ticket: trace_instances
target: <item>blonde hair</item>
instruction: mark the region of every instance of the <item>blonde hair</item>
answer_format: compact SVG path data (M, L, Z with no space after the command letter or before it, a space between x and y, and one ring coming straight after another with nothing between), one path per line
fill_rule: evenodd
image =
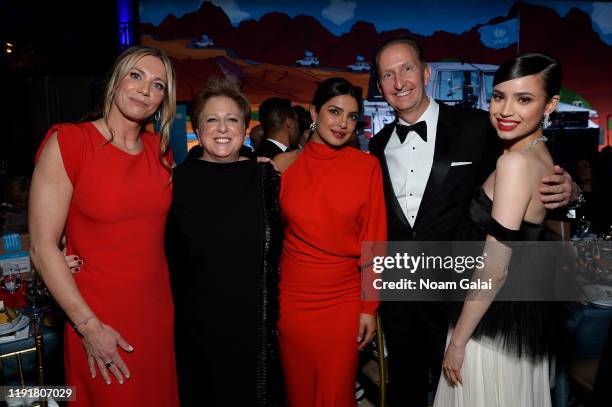
M121 53L114 63L111 75L106 87L102 114L102 118L108 129L110 129L110 140L107 142L112 142L114 136L113 132L108 123L109 116L116 92L119 87L121 82L140 59L146 56L152 56L158 58L164 65L166 72L167 80L164 98L159 109L160 115L160 161L170 172L171 166L164 156L168 149L170 140L170 129L176 113L176 83L174 70L171 62L168 56L161 50L155 48L140 46L136 46L128 49Z

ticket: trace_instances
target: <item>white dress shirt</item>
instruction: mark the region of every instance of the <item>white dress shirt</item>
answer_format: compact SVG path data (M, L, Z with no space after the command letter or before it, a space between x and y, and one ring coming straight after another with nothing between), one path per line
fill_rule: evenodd
M427 139L426 143L414 130L409 132L403 144L400 141L395 128L385 148L385 155L394 193L405 216L412 227L416 219L422 198L428 181L432 166L435 148L436 134L439 111L438 103L429 97L429 105L425 111L415 123L408 123L398 118L400 124L411 125L425 120L427 128Z
M288 146L286 146L280 142L276 140L272 139L266 139L273 143L277 146L284 152L288 149Z

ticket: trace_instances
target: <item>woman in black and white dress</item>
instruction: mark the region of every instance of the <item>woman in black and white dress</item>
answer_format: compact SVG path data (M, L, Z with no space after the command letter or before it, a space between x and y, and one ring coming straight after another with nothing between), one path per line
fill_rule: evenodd
M485 247L497 254L495 263L489 258L485 263L485 270L497 288L503 290L516 288L518 254L511 251L503 242L545 240L546 232L543 223L547 211L540 199L539 187L542 177L553 174L553 161L546 146L541 124L546 121L558 104L561 81L561 68L557 60L542 54L523 54L504 63L496 73L490 110L490 119L504 143L504 152L497 162L495 170L484 183L472 202L470 213L476 234L485 239ZM434 406L473 407L551 407L549 375L549 354L554 333L555 313L554 305L545 302L515 301L494 301L492 297L486 299L466 299L449 332L443 366L444 376L440 378ZM542 271L534 267L529 270L535 274ZM512 267L508 267L512 257Z

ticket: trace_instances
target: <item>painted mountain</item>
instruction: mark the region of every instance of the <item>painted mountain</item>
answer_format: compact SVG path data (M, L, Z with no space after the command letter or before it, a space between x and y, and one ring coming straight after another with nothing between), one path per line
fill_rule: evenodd
M308 103L317 83L329 76L342 75L367 89L368 74L347 72L343 68L354 62L357 55L362 55L369 62L377 45L389 37L402 34L412 34L409 26L390 31L377 32L373 24L366 22L356 22L349 33L338 36L331 33L313 17L301 15L292 18L282 13L268 13L258 20L246 20L234 27L222 9L208 2L203 2L199 10L183 15L180 19L170 14L157 26L145 23L140 26L143 43L163 48L178 61L179 99L188 100L198 88L204 84L208 75L223 73L240 77L244 81L247 94L255 104L272 95L282 95L300 103ZM601 121L612 112L612 78L609 73L612 62L612 47L603 42L593 29L589 15L577 9L572 9L564 18L549 8L516 2L507 15L482 24L494 24L520 15L520 52L542 51L557 57L564 66L564 87L581 95L598 110ZM430 61L458 60L476 63L500 63L516 54L516 44L504 49L490 49L481 43L478 25L466 32L457 35L439 30L430 36L414 35L424 46L426 59ZM319 58L321 69L295 67L295 61L303 57L306 50L313 52ZM207 34L214 42L214 49L196 49L192 44Z

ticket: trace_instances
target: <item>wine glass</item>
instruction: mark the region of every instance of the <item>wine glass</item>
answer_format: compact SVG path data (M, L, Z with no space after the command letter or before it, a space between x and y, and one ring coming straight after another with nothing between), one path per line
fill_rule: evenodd
M16 269L9 269L10 274L5 275L1 278L0 283L0 288L9 294L6 299L7 299L7 306L14 307L16 302L15 299L15 294L20 288L22 284L22 280L21 273L19 267Z
M580 217L580 218L576 223L575 238L583 238L588 237L590 230L591 223L584 215Z
M606 231L601 233L600 236L601 239L605 241L612 241L612 224L610 225L609 225Z
M8 293L12 295L18 291L21 286L22 281L21 274L19 269L17 269L17 273L9 274L3 277L0 284L2 289Z
M25 295L26 299L32 308L32 322L34 329L38 329L41 317L43 313L45 305L45 301L48 297L49 293L44 283L37 272L35 270L25 291Z

